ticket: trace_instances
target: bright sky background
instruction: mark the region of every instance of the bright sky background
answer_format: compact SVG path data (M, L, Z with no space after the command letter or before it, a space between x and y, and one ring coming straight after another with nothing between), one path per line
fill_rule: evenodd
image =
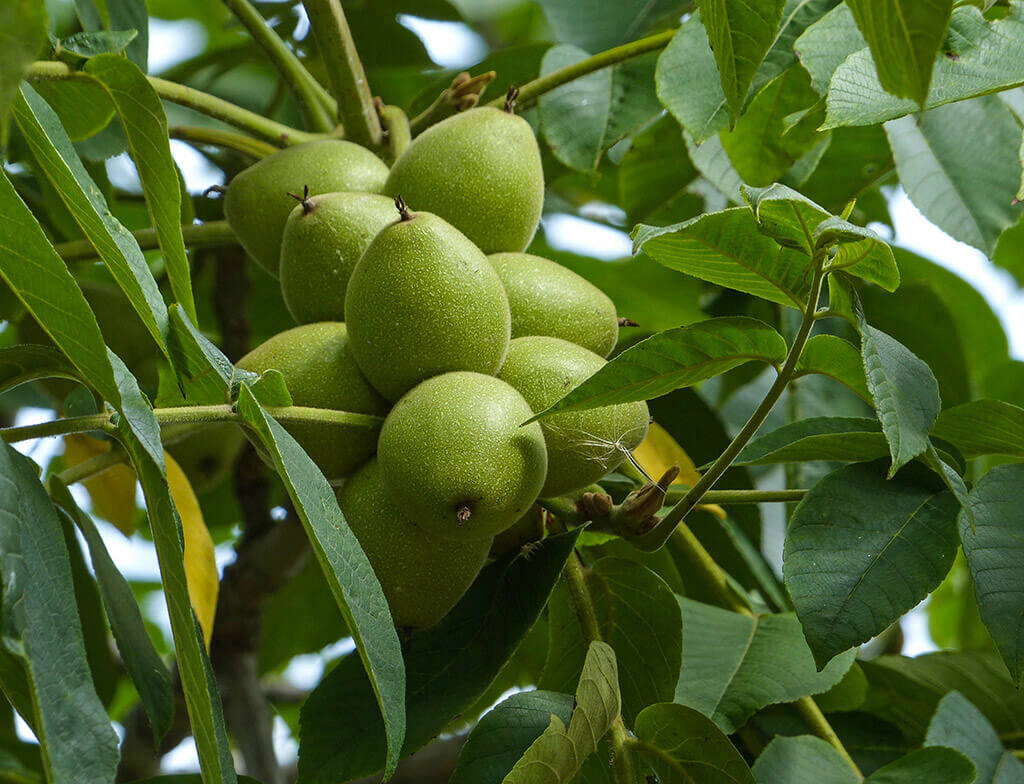
M1001 319L1010 339L1012 356L1024 360L1024 291L1016 286L1010 274L992 264L981 252L954 240L921 215L901 189L894 189L889 202L896 231L891 241L930 258L960 275L980 291ZM606 259L622 258L632 252L628 233L568 214L547 215L543 224L548 239L554 247ZM420 36L432 59L439 65L451 68L467 67L486 55L486 45L476 33L460 23L428 21L405 16L401 22ZM157 73L200 52L205 45L203 28L194 22L150 20L150 71ZM111 554L128 579L158 579L157 559L151 543L137 537L128 540L108 524L97 521ZM182 170L189 190L196 193L222 180L221 173L183 142L172 141L172 151ZM296 685L309 688L319 680L325 662L352 649L351 642L346 640L314 655L296 658L285 674ZM919 607L904 619L905 653L911 656L936 649L928 634L926 616ZM165 760L166 772L197 770L197 759L191 739L174 750ZM294 760L297 748L282 719L275 722L275 743L282 761ZM58 439L19 443L19 448L44 464L57 449ZM135 179L130 162L122 157L108 163L112 181L132 183ZM151 616L170 634L170 626L161 593L149 595ZM30 409L22 411L16 424L28 424L52 418L52 412ZM221 569L234 558L231 544L217 548L217 562ZM86 507L89 500L80 487L72 488L77 500ZM31 738L30 730L21 724L22 737ZM873 226L887 235L887 228Z

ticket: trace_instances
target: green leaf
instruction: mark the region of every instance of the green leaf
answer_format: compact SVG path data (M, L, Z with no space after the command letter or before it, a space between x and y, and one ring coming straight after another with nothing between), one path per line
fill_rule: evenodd
M1020 524L1019 510L1024 479L1024 464L994 467L976 484L969 497L975 518L973 528L965 515L960 522L960 536L973 579L981 617L997 646L1016 686L1024 685L1024 626L1020 621L1021 607L1024 602L1024 529Z
M929 445L928 436L941 407L937 381L929 367L903 345L882 331L870 326L858 307L858 319L861 336L861 352L869 390L890 447L892 463L889 473L890 478L901 467L925 451Z
M672 703L650 705L639 714L633 729L638 738L638 750L648 764L657 774L661 784L754 784L754 777L739 752L713 722L695 709Z
M680 127L672 117L665 116L632 138L630 147L618 165L618 203L625 211L630 225L643 221L665 224L687 219L702 211L704 201L688 189L697 176L697 171L689 161Z
M50 347L32 344L21 344L8 348L0 349L0 392L5 392L22 384L43 378L62 378L74 381L82 381L78 371L62 353Z
M941 55L935 62L930 91L924 107L930 111L939 106L1021 86L1024 80L1024 8L1014 1L1003 19L987 22L977 8L965 6L954 11ZM833 56L838 59L828 90L826 128L848 125L869 125L885 122L917 111L919 107L913 100L897 98L883 88L870 52L867 48L856 50L836 46ZM826 40L825 45L838 42Z
M802 307L809 291L810 275L810 260L802 254L789 252L759 230L750 210L742 207L702 215L686 222L666 227L639 225L633 231L634 249L640 249L665 266L712 283L740 291L791 307Z
M811 337L804 346L795 369L794 378L810 374L818 374L827 376L843 384L867 402L871 404L871 397L868 388L862 360L858 348L846 340L830 334L819 334Z
M907 117L889 122L885 126L895 158L900 180L911 200L923 214L951 236L991 255L1002 232L1016 223L1023 210L1013 203L1021 182L1021 162L1019 156L1021 132L1017 119L998 96L987 96L930 110L919 123L915 118ZM985 128L985 142L982 146L973 141L977 128Z
M547 409L537 414L531 421L559 411L585 410L618 403L656 398L677 389L693 385L752 360L763 361L776 367L786 359L786 343L773 328L757 320L746 317L721 317L659 333L623 351L577 387Z
M563 724L568 724L573 710L573 695L547 691L530 691L511 695L482 717L467 737L449 784L499 784L516 762L549 725L552 716L556 716Z
M167 310L154 278L134 237L111 213L102 194L86 170L58 118L49 106L27 83L14 103L13 114L37 160L79 226L92 243L163 353L168 357L167 339L168 335Z
M560 718L552 714L548 728L526 751L503 780L503 784L533 784L540 781L567 784L575 775L584 761L597 750L599 742L619 715L620 705L618 677L615 652L610 645L600 641L594 641L589 644L576 691L576 698L568 728L564 727Z
M765 0L753 6L741 0L698 0L698 7L718 69L722 88L734 119L741 114L745 99L756 72L776 37L784 6L784 0Z
M45 4L34 0L12 0L0 6L0 127L6 127L7 112L26 69L42 52L47 40L47 14Z
M782 782L789 784L859 784L862 780L830 744L817 737L804 735L791 737L775 737L758 757L753 767L753 774L759 784L778 784Z
M810 647L820 667L837 654L874 637L902 614L917 605L940 582L951 567L957 549L956 520L959 504L950 492L937 488L931 478L906 469L893 479L885 480L878 463L848 465L831 473L813 487L794 512L786 535L783 574Z
M813 88L822 96L826 96L832 76L848 56L865 48L867 44L848 5L842 2L815 23L807 28L794 44L794 49L804 67L810 74Z
M201 774L173 774L153 778L149 778L133 782L130 784L203 784L203 780ZM256 780L247 776L239 776L237 780L239 784L262 784Z
M580 531L544 538L529 555L520 554L486 567L460 602L438 625L413 635L405 649L407 730L404 754L411 754L434 737L482 695L540 615ZM373 691L357 656L348 656L325 676L303 705L301 717L299 779L310 784L327 784L368 775L379 769L385 752L384 730Z
M136 165L151 219L166 266L173 294L193 324L198 323L193 298L189 266L181 230L181 208L179 179L170 150L167 122L161 101L141 70L130 61L117 55L105 54L89 59L84 69L102 85L110 96L120 117L127 139L131 156Z
M588 51L602 51L640 36L654 23L664 18L679 17L686 4L680 0L596 0L584 7L574 0L539 0L557 41L572 44Z
M622 713L629 723L643 707L652 703L671 700L678 679L682 646L680 611L674 595L664 580L642 564L621 558L605 557L595 562L587 574L587 582L592 594L603 636L618 653L619 684L622 691ZM538 685L546 689L569 691L579 678L588 648L580 622L573 610L568 591L563 584L557 589L549 607L549 639L547 661Z
M293 502L347 625L374 690L384 722L387 740L385 778L390 777L398 763L405 735L405 674L400 643L382 590L371 565L341 513L334 492L323 475L290 434L263 410L248 387L243 384L238 401L239 414L249 427L253 429L271 458Z
M90 516L82 512L66 487L54 474L47 482L54 501L68 512L83 535L89 548L91 561L99 586L105 610L126 671L134 684L144 706L157 744L170 728L174 715L174 695L170 673L155 649L147 631L135 597L129 584L117 568Z
M145 0L105 0L111 29L115 31L120 30L134 30L138 33L128 44L126 51L127 57L144 72L148 69L149 17Z
M953 9L953 0L848 0L848 4L859 27L869 46L877 69L879 81L886 91L898 97L909 98L923 107L929 92L934 62L944 39Z
M951 691L941 700L929 726L925 742L926 746L948 747L959 751L971 760L978 772L973 784L1021 784L1024 780L1024 764L1014 756L1012 751L1005 750L995 730L983 714L959 692Z
M595 172L604 152L623 137L660 113L661 108L651 88L655 56L650 55L593 72L542 95L538 101L542 131L556 158L570 168L589 173ZM572 45L560 44L549 49L543 58L541 70L542 75L574 64L590 56L587 52Z
M73 55L85 59L101 54L110 53L121 53L138 35L138 30L134 29L112 31L102 30L76 33L58 41L58 55Z
M908 754L884 766L865 779L865 784L916 784L920 782L929 782L929 784L972 784L975 780L976 771L972 762L962 753L946 747L927 747Z
M5 442L0 448L0 559L3 573L3 641L8 651L24 660L36 716L35 727L49 780L54 784L106 784L115 778L118 760L118 741L93 685L87 662L66 544L54 507L40 484L34 464Z
M940 413L933 430L934 435L953 443L968 459L986 455L1003 455L1024 458L1024 410L1014 405L996 400L976 400L946 410Z
M687 133L683 133L689 157L697 170L728 202L739 205L743 203L742 190L743 184L742 179L733 166L722 144L720 134L716 134L698 146Z
M711 718L725 734L732 734L759 710L770 705L795 701L802 697L825 692L839 682L854 661L855 651L850 651L835 658L819 673L794 613L760 615L751 617L717 608L679 597L678 601L682 612L685 637L682 662L674 702L694 708Z

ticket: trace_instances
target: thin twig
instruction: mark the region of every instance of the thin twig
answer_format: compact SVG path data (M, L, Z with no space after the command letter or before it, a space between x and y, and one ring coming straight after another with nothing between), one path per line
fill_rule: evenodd
M170 138L187 142L192 144L210 146L238 151L252 158L259 159L277 152L279 148L259 139L223 129L195 126L170 126L169 131Z

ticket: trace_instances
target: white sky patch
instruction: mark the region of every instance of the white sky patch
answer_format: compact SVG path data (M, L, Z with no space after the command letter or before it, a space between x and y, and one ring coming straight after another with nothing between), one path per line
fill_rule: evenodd
M543 223L546 239L553 248L606 260L613 260L632 255L632 242L626 233L617 229L572 215L561 213L553 213L544 216Z
M487 53L487 47L483 38L466 25L460 22L429 20L405 14L399 14L398 19L402 25L413 32L421 39L431 59L438 65L445 68L465 68L483 59Z
M148 69L150 73L159 73L203 52L206 47L207 39L205 29L200 22L188 19L176 20L165 20L150 17L149 27L150 45L148 51Z

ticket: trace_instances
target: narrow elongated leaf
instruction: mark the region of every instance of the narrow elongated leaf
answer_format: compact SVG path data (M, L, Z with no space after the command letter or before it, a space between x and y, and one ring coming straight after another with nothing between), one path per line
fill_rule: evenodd
M102 194L86 170L58 118L49 105L26 83L14 105L14 116L40 166L49 178L73 217L91 242L126 295L143 323L165 355L169 356L167 345L168 330L167 310L154 278L134 237L111 213Z
M512 695L482 717L469 735L460 753L456 768L450 780L450 784L499 784L529 747L546 730L552 716L556 716L564 725L569 723L574 701L573 695L547 691L530 691Z
M994 640L1018 689L1024 681L1024 626L1021 622L1021 608L1024 604L1024 527L1020 512L1020 506L1024 489L1024 464L994 467L979 481L970 494L970 502L975 518L973 527L965 515L960 522L960 536L974 582L975 592L982 619Z
M933 109L919 122L911 116L892 121L885 126L895 158L900 180L910 198L922 213L950 235L991 255L1002 232L1016 223L1022 210L1013 203L1021 182L1020 125L1005 103L996 96L986 96ZM984 143L979 146L976 131L984 128Z
M868 403L872 402L859 349L851 343L834 335L820 334L811 337L805 345L797 364L794 377L812 374L825 375L843 384Z
M19 82L29 64L41 54L47 40L47 14L45 4L32 0L13 0L0 6L0 124L4 126L9 106L17 91Z
M86 541L111 629L126 670L137 690L154 732L156 742L160 741L170 727L174 713L174 695L170 673L155 649L147 631L137 602L129 584L115 565L92 519L79 508L64 484L55 475L49 478L49 487L54 500L70 514Z
M412 753L437 735L455 717L478 700L538 618L579 535L579 530L543 539L529 555L520 554L487 567L455 608L437 626L414 635L405 649L407 730L404 754ZM375 696L358 656L349 656L326 675L304 704L301 716L299 774L302 781L324 784L365 776L379 769L385 753L385 735Z
M622 558L606 557L595 562L587 576L603 636L617 651L619 687L622 691L622 712L627 721L631 721L643 707L652 703L671 700L678 679L682 648L680 610L671 590L664 580L640 563ZM555 593L549 611L549 639L547 660L539 685L544 688L569 692L580 677L589 646L564 584Z
M975 779L976 771L972 762L963 754L953 749L945 747L927 747L910 753L884 766L865 779L865 784L916 784L920 782L928 782L932 784L972 784Z
M741 0L698 0L698 7L718 68L721 84L733 118L739 117L754 75L775 39L782 16L785 0L768 0L752 5Z
M1005 749L995 730L982 712L957 691L950 691L941 701L929 725L925 745L953 748L968 757L977 769L977 775L973 784L1021 784L1024 780L1024 764L1014 756L1013 752Z
M945 410L939 414L932 434L953 443L968 459L986 455L1004 455L1024 458L1024 409L1003 401L986 399L973 401Z
M173 293L192 323L197 323L189 266L181 230L181 205L179 179L170 150L167 122L162 103L143 73L134 63L117 55L106 54L91 58L84 69L101 84L110 96L121 119L132 158L136 165L160 248L163 254Z
M819 482L800 503L789 522L784 551L784 577L806 637L819 667L841 652L870 639L919 602L939 584L952 565L957 548L956 521L959 505L951 492L936 486L931 477L907 469L887 481L878 462L841 467Z
M258 435L286 486L347 625L371 683L383 718L387 741L387 752L384 760L385 778L389 777L397 765L405 736L405 707L406 677L399 640L382 590L371 565L341 513L334 492L323 475L290 434L263 410L247 386L242 386L237 407L243 419Z
M928 94L935 60L946 33L953 7L953 0L849 0L848 4L858 25L870 48L882 87L895 96L908 98L923 106Z
M139 31L134 29L112 31L102 30L76 33L60 40L55 47L59 46L59 53L65 57L69 54L78 56L85 59L101 54L122 52L132 41L138 37Z
M806 299L810 281L810 259L801 254L788 253L771 238L761 233L750 211L745 208L733 208L721 212L705 214L686 222L666 227L639 225L632 233L635 249L640 249L665 266L712 283L745 292L783 305L801 307Z
M753 767L753 773L758 784L776 784L783 782L790 784L858 784L863 780L840 756L832 746L820 738L805 735L790 737L775 737L758 757Z
M990 22L985 20L978 8L963 5L954 11L940 57L935 62L925 108L930 111L939 106L1021 86L1024 81L1024 8L1016 2L1010 4L1006 17ZM871 53L866 47L860 50L836 46L832 56L834 64L828 88L827 118L823 128L851 125L870 125L898 118L918 110L918 104L910 99L896 97L882 87ZM838 43L833 36L821 41L824 46Z
M106 784L114 779L118 760L117 739L93 685L87 662L66 546L58 516L37 477L35 466L6 443L0 445L0 560L4 581L3 611L4 643L9 652L24 660L36 716L35 728L50 780L54 784Z
M759 615L753 618L679 597L685 635L682 662L674 702L692 707L712 719L723 732L730 734L740 727L757 711L769 705L794 701L802 697L827 691L840 681L853 662L855 652L849 651L835 658L819 673L794 613Z
M31 344L22 344L8 348L0 349L0 392L8 391L24 383L43 378L62 378L81 382L79 372L62 353L50 347Z
M694 782L707 782L711 784L754 784L754 776L738 751L714 723L698 711L686 706L669 703L650 705L642 711L635 722L634 731L640 742L639 751L647 763L657 774L662 784L690 784Z
M558 411L584 410L622 402L651 399L707 379L752 360L762 361L778 367L786 358L786 343L772 327L749 317L722 317L659 333L631 347L614 358L588 379L546 410L538 413L533 420Z

